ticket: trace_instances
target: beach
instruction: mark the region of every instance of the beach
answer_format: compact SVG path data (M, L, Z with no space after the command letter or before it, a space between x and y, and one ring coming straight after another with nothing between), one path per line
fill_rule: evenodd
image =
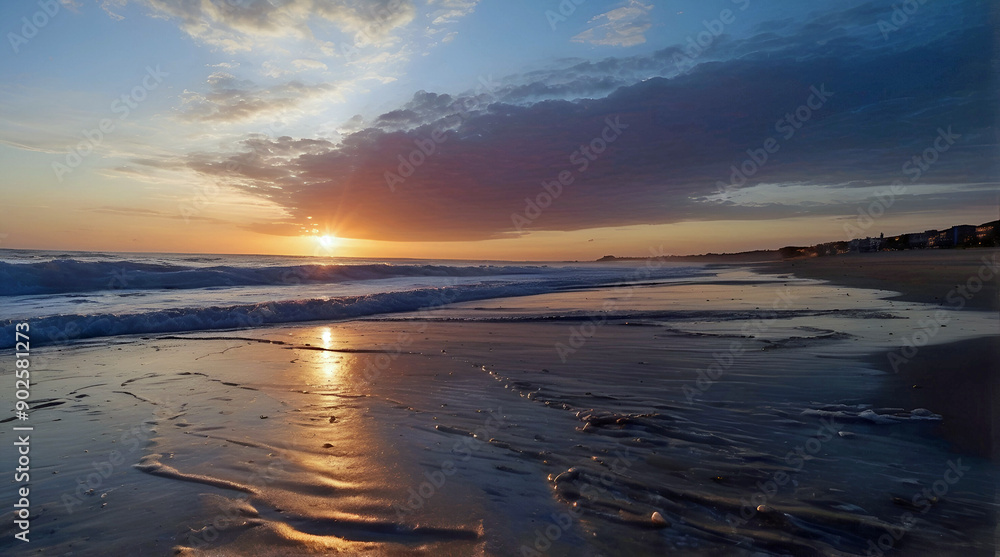
M33 0L0 4L9 48L0 72L0 410L0 557L1000 557L1000 96L1000 1L778 0L489 2L466 0Z
M980 271L984 270L983 276L999 273L998 249L915 250L871 253L852 253L835 256L792 259L768 264L766 268L794 273L798 276L825 280L838 284L863 288L899 291L897 299L943 305L957 305L955 294L949 299L950 293L972 280L975 288L975 277L980 277ZM1000 293L995 279L981 281L984 290L960 295L963 306L995 311L1000 310Z
M997 349L996 278L959 308L947 304L947 293L997 251L966 251L838 257L757 265L705 265L681 274L639 262L620 268L620 280L485 297L447 296L437 303L308 322L261 323L256 326L93 336L32 350L31 384L30 543L14 540L16 515L7 510L0 550L9 555L666 555L994 555L997 549ZM0 432L5 446L17 441L7 419ZM2 452L5 471L17 468L13 451ZM6 389L3 401L13 407L13 390Z

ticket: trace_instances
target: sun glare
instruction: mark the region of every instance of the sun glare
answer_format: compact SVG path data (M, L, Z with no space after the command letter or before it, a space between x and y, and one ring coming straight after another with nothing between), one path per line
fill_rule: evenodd
M317 250L326 255L330 255L332 251L339 247L341 243L339 238L335 236L327 234L328 235L316 235L312 237L315 241Z

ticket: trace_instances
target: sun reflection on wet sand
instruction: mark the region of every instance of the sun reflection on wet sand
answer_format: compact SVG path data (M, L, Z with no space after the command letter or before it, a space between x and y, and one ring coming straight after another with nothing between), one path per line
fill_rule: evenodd
M321 554L337 551L355 554L376 546L386 555L410 554L414 545L473 554L480 535L474 526L437 521L432 514L421 515L419 524L400 519L392 508L418 480L412 456L400 454L385 425L371 417L389 412L385 402L365 391L365 384L347 380L360 374L365 360L352 353L336 352L353 341L338 335L338 328L302 329L286 343L300 348L245 342L198 359L197 368L211 372L184 375L191 384L181 417L160 422L155 442L139 469L160 478L208 486L202 497L201 514L210 526L226 506L244 505L239 520L232 520L223 528L204 530L199 518L191 523L192 533L178 538L182 548L200 547L200 535L215 554L244 554L250 547L262 550L256 554ZM182 345L163 349L145 361L146 369L169 368L174 375L183 364L179 354L191 349ZM218 341L203 341L197 349L212 353Z
M331 327L326 327L322 329L321 338L323 351L318 351L319 357L317 364L318 368L317 378L321 380L321 384L330 385L343 375L342 365L344 360L344 355L330 351L333 345L334 336Z

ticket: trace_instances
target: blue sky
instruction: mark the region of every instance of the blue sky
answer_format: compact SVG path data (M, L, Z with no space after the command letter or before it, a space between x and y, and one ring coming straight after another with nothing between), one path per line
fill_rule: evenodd
M319 236L346 255L571 258L640 252L663 243L667 252L730 251L841 239L858 210L899 179L907 187L871 232L897 233L996 218L996 92L985 53L995 52L985 1L917 2L907 15L891 1L645 1L313 0L44 0L0 4L4 45L0 52L0 202L5 208L0 247L158 251L314 253ZM958 137L915 179L902 168L909 157L923 154L950 125ZM595 142L616 117L627 127L585 168L572 158L578 148ZM832 91L786 139L774 123L811 101L813 86ZM543 186L566 170L574 179L536 218L523 218ZM403 159L437 133L440 140L409 177L392 184ZM778 148L748 176L732 173L774 136Z

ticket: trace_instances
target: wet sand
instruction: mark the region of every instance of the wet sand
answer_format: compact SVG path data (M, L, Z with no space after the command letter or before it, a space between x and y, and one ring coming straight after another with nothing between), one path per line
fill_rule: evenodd
M437 310L357 321L100 341L38 351L33 369L32 543L12 541L12 513L4 514L3 554L90 555L584 555L858 555L881 543L905 555L995 555L997 465L979 451L956 442L948 428L963 427L953 410L962 400L937 393L952 383L938 373L936 364L968 351L968 364L989 362L981 337L998 324L995 314L960 310L898 375L874 360L938 308L886 299L892 294L735 270L716 278L455 304ZM11 443L9 422L0 425L0 443ZM927 384L925 389L900 389L900 381ZM4 451L1 466L13 470L10 451Z
M885 371L890 378L881 400L882 405L893 406L933 408L944 417L938 433L955 445L956 451L974 454L1000 462L1000 341L998 335L921 348L917 354L895 371L884 353L871 358L872 364Z
M993 277L985 282L984 289L969 296L960 295L967 307L996 311L1000 310L1000 292L995 275L1000 273L1000 249L964 249L936 250L932 249L892 252L858 253L809 258L800 258L764 264L759 267L769 272L790 272L800 277L820 279L836 284L861 288L889 290L899 292L895 299L935 304L951 305L949 293L976 277L985 266Z
M939 431L960 449L1000 460L1000 328L980 331L986 337L939 345L919 347L912 357L905 357L902 347L872 356L871 364L893 376L881 400L885 406L914 406L934 408L947 418ZM948 325L956 311L1000 311L1000 293L996 276L1000 271L1000 249L961 249L957 250L927 250L844 255L788 260L767 265L764 269L790 272L797 276L824 280L831 283L861 288L878 288L900 292L893 299L921 302L942 306L946 311L940 318L915 327L908 340L922 340L916 334L934 335ZM891 357L904 356L893 365Z

